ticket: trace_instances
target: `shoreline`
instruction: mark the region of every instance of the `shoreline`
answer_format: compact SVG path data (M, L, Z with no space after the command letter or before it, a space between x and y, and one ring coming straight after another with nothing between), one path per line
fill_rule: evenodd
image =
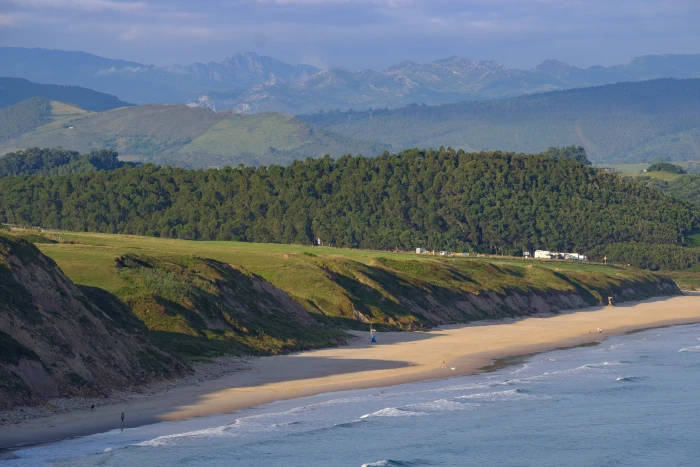
M352 332L357 338L350 341L348 346L246 360L247 367L217 378L182 386L175 385L166 391L134 396L124 401L89 409L71 411L0 426L0 458L16 449L125 428L130 428L162 422L226 413L273 402L348 390L376 388L496 370L514 363L507 360L516 360L547 351L599 342L608 337L636 331L682 324L700 323L700 293L687 293L681 296L662 297L639 302L624 303L615 307L590 307L545 317L538 316L446 326L425 332L396 332L378 333L378 345L370 345L368 332ZM122 424L119 419L120 412L126 412L126 421ZM596 332L597 327L603 327L604 333ZM441 368L443 359L448 368Z

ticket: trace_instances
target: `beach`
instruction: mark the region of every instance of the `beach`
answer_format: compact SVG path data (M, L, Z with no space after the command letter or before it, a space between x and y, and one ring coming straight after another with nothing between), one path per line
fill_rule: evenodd
M270 402L345 390L372 388L475 373L489 366L497 359L580 345L636 330L700 322L700 294L688 293L682 296L668 297L610 307L591 307L551 316L538 316L515 320L484 321L463 325L447 326L427 332L389 332L377 334L377 344L371 344L368 332L353 332L357 338L350 339L347 346L286 355L251 359L242 369L219 378L170 389L166 392L146 394L113 404L28 420L18 424L0 426L0 446L5 448L25 444L47 442L108 431L113 429L229 412ZM125 422L120 421L121 412L125 412Z

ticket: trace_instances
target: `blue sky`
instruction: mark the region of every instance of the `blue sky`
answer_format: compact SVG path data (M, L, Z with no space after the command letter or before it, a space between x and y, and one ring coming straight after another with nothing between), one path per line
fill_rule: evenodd
M530 68L547 58L555 58L580 66L618 64L643 54L672 53L700 53L700 0L279 0L0 0L0 45L81 50L104 56L158 64L218 61L237 52L249 50L291 63L310 63L321 67L336 66L379 69L406 59L423 62L454 55L478 59L495 59L511 67Z

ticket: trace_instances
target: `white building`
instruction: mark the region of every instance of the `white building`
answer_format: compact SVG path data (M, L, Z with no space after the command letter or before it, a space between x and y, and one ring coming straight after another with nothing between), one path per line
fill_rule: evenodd
M544 250L536 250L534 254L534 258L539 259L550 259L552 258L552 254L550 251Z
M441 256L449 256L450 254L450 252L448 251L440 251L439 254Z
M424 254L426 253L426 249L422 248L416 248L416 254Z

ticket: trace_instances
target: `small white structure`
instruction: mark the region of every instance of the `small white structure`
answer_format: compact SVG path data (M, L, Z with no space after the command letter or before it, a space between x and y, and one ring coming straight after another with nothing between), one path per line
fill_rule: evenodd
M559 259L579 261L587 261L587 256L576 253L552 252L545 250L536 250L533 258L540 259ZM524 252L524 256L527 256Z
M424 254L426 253L426 249L422 248L416 248L416 254Z
M440 251L439 254L441 256L449 256L450 254L450 252L448 251Z
M528 258L532 257L531 256L531 253L528 251L524 251L523 253L523 257Z
M534 256L534 258L539 259L550 259L552 258L552 254L550 251L544 250L536 250Z

